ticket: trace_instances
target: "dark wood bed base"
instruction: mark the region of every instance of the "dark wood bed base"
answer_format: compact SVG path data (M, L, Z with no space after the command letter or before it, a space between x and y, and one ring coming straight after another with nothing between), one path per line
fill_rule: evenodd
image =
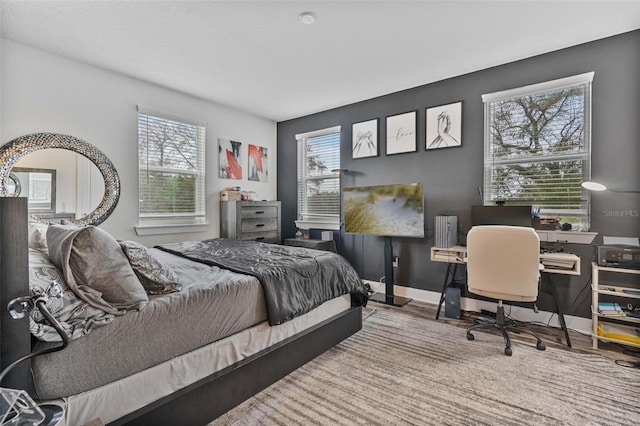
M234 407L287 375L361 329L362 325L362 307L357 307L344 312L315 326L224 369L212 375L138 410L108 425L205 425Z

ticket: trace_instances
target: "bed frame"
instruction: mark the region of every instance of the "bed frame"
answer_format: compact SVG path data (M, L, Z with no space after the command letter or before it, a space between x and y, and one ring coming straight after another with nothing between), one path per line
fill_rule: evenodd
M361 329L362 325L362 307L354 307L283 341L146 406L117 420L109 425L151 425L206 424L277 381ZM20 320L11 319L6 308L11 299L28 294L28 260L27 211L26 198L0 198L0 366L3 368L14 360L30 352L31 342L27 318ZM3 383L5 387L27 390L30 394L34 395L29 360L20 364L8 375Z

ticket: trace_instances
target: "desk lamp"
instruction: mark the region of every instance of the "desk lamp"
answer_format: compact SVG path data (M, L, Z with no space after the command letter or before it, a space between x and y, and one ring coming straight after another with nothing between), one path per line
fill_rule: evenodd
M25 391L5 388L0 387L0 425L56 425L63 416L63 408L57 405L51 404L37 405ZM62 345L34 352L19 358L7 366L0 374L0 385L5 376L19 363L39 355L55 352L63 349L68 345L69 339L61 325L53 316L46 307L47 301L52 298L62 298L63 290L58 282L52 281L45 290L36 286L32 287L31 295L17 298L10 301L7 307L10 315L14 319L20 319L37 307L43 316L57 332L62 340Z

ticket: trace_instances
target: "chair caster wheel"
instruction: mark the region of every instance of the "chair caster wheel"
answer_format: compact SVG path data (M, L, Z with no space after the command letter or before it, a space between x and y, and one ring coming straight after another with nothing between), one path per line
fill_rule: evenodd
M504 354L507 356L512 356L512 349L510 347L506 347L504 351Z
M469 332L467 332L466 335L467 339L470 340L474 340L474 335Z
M541 350L539 351L543 351L547 348L546 347L543 342L539 341L538 343L537 341L536 349Z

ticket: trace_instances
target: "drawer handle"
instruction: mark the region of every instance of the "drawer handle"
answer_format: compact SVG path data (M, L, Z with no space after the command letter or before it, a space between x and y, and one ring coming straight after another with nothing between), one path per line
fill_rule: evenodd
M256 211L255 214L263 214L266 212L264 211Z
M263 227L266 225L264 224L256 224L256 227Z
M256 241L259 240L263 240L266 238L264 237L258 237L257 236Z

